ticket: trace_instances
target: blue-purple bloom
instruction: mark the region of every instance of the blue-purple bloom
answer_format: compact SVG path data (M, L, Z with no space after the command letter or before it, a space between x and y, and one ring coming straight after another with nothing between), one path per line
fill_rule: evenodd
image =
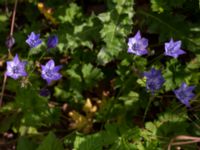
M47 44L47 48L49 48L47 49L54 48L57 46L58 42L58 37L55 35L51 36L48 38Z
M62 65L57 66L56 67L54 62L52 59L48 61L45 65L41 65L42 69L42 75L41 75L43 79L45 79L49 85L51 82L51 81L56 80L58 80L63 76L59 73L58 72L62 67Z
M26 43L31 47L29 48L33 48L36 47L42 43L42 40L40 38L40 34L36 34L33 32L32 31L30 35L28 35L28 40L27 38Z
M25 65L26 67L27 62L21 62L19 59L17 53L12 61L7 61L7 68L6 75L11 77L12 78L16 80L17 79L22 76L27 76L27 74L25 70Z
M165 81L162 75L160 70L157 70L153 68L148 72L144 72L144 76L146 77L146 86L147 90L149 90L153 93L161 88L163 84Z
M180 55L187 53L185 51L181 49L181 44L183 43L179 40L180 41L173 41L173 39L172 37L168 43L165 43L165 51L164 55L169 56L176 58Z
M139 56L144 55L148 53L147 49L148 43L148 39L144 38L141 37L140 31L138 31L134 37L130 37L128 40L128 53L132 53L137 55Z
M179 89L175 90L174 91L174 92L176 96L180 101L182 103L185 105L187 106L185 107L190 107L190 105L189 101L193 98L194 98L195 94L191 92L194 90L195 86L187 86L187 85L186 83L182 83L181 87Z

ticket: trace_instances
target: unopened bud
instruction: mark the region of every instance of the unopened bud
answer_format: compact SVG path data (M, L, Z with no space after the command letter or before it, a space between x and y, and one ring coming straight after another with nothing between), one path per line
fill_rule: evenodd
M15 43L15 40L13 36L8 36L5 43L8 49L11 49Z

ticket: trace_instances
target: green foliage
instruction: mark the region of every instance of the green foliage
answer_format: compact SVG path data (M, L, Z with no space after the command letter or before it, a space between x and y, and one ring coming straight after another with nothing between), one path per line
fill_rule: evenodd
M36 144L35 144L28 139L29 138L24 137L20 137L17 144L17 150L27 150L25 149L35 150L36 148Z
M162 0L151 0L151 5L152 11L160 13L162 13L166 11L170 11L174 8L181 7L186 0L166 0L168 1Z
M176 14L174 15L166 13L159 14L151 13L153 12L148 13L143 11L139 11L139 14L143 15L146 18L144 23L146 24L147 22L148 26L148 29L150 33L160 33L159 36L160 41L165 41L170 40L168 39L172 37L175 38L179 37L182 39L189 40L189 38L184 35L187 35L189 32L189 27L186 21L184 16L180 14ZM184 24L184 26L179 26L182 24Z
M18 95L16 95L16 107L21 109L22 112L24 112L23 118L22 119L25 124L30 125L39 125L44 118L47 117L48 119L47 115L49 115L49 112L47 104L47 100L37 95L36 91L28 89L23 89L18 92ZM31 96L31 97L29 96L30 94Z
M137 92L131 91L130 94L129 92L127 96L123 96L119 98L123 101L124 101L124 105L127 107L132 105L139 100L139 94Z
M45 138L43 141L36 150L48 150L46 149L51 150L64 150L64 149L61 142L58 140L54 134L55 133L50 132Z
M103 78L103 74L100 69L96 68L95 68L90 64L87 64L83 65L82 69L82 73L85 85L84 87L88 88L89 87L94 86L97 81Z
M139 131L137 128L133 130L131 130L127 127L123 126L125 125L120 126L116 124L111 124L113 125L107 125L105 126L105 130L98 133L86 136L83 137L83 136L78 135L75 140L74 144L74 148L78 150L80 149L83 150L90 150L95 149L100 150L104 148L108 148L112 150L116 149L119 150L127 150L132 148L136 149L136 147L132 144L128 143L128 140L132 140L134 137L135 135L136 137Z
M109 12L105 13L99 14L99 18L103 23L103 27L100 32L101 33L101 37L105 43L105 46L101 48L97 56L98 60L98 63L103 64L105 64L109 62L119 55L120 51L124 49L126 49L125 42L125 37L130 33L132 24L132 18L134 13L132 8L133 4L132 0L125 1L121 0L123 1L114 1L109 5L113 6L109 8Z
M165 84L166 90L166 91L175 89L176 87L176 85L180 85L183 81L188 81L189 74L190 73L185 70L185 67L180 64L175 60L171 60L171 61L167 63L167 68L165 73L163 74L166 80Z
M60 41L58 45L59 51L63 53L67 53L66 49L69 49L73 50L84 46L89 48L92 49L94 44L90 41L93 40L97 40L98 42L98 35L99 37L98 31L99 31L101 27L101 23L99 19L94 15L92 15L89 17L84 17L81 11L81 8L74 3L70 3L70 5L69 6L60 8L57 13L58 17L61 22L61 24L59 27L58 32L60 37L59 39ZM66 33L62 31L66 29ZM65 14L62 13L65 12Z
M101 138L98 133L96 134L94 134L90 136L85 137L81 137L77 136L75 139L74 146L75 149L80 150L90 150L94 149L101 150L102 148L102 146L100 142Z
M199 0L152 0L148 1L132 0L97 0L79 1L69 0L64 2L60 0L55 1L49 0L44 1L34 0L18 0L18 4L14 26L14 32L15 44L11 50L12 55L18 54L20 59L27 62L26 72L30 75L16 80L7 77L3 94L3 105L0 110L0 130L2 143L0 149L5 149L4 145L12 148L15 144L17 150L72 150L158 150L167 149L170 140L179 135L199 136L199 109L200 51L200 17ZM0 0L0 50L1 83L3 83L3 78L7 63L12 58L7 53L5 41L9 34L13 8L15 0L5 1ZM142 36L149 40L148 55L138 56L127 52L128 37L133 37L139 29ZM41 65L46 63L50 59L54 60L56 65L64 66L60 71L63 79L55 81L48 85L41 77ZM165 82L161 90L151 93L146 88L146 79L143 73L153 68L161 70ZM184 82L195 87L194 92L196 96L191 101L191 108L186 108L176 97L173 91L179 87ZM182 40L181 48L187 52L176 59L163 55L165 42L169 42L172 37L175 41ZM26 43L27 36L33 31L40 35L43 41L40 46L30 49ZM54 48L47 50L47 40L50 35L57 35L59 40L58 45ZM198 143L189 145L179 145L183 149L199 149ZM49 89L49 95L45 97L40 95L41 89Z

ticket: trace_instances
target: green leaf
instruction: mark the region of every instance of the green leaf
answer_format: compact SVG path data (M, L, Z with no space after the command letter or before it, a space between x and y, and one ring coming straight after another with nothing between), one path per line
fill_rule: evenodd
M157 127L155 126L156 125L151 122L148 122L145 124L145 128L150 131L153 135L156 135L157 129Z
M171 112L166 112L162 115L159 116L159 120L157 122L156 120L157 128L157 135L165 137L169 137L170 140L170 137L174 137L178 135L190 134L190 131L189 133L187 132L191 130L189 129L188 131L189 123L187 121L187 116L186 111L182 109L180 112L175 112L177 113Z
M8 131L10 129L11 125L15 123L17 120L18 119L19 119L18 113L16 113L9 115L7 114L6 118L5 116L4 119L3 118L2 122L0 126L0 131L1 133L4 132Z
M84 16L82 13L81 7L74 3L70 3L67 9L65 8L61 8L60 12L57 13L58 17L61 21L61 25L60 25L58 30L59 38L59 42L58 47L60 52L62 53L66 53L69 48L73 53L76 48L82 47L86 47L90 49L94 48L93 47L93 42L91 41L99 41L100 37L99 30L100 30L102 26L101 22L98 17L97 18L94 14L88 17L89 16ZM65 14L63 14L62 10L63 12L64 10Z
M132 19L134 11L133 10L133 2L132 0L124 1L115 1L113 0L114 3L108 3L110 2L107 3L111 5L114 6L109 8L111 9L109 12L101 14L98 15L99 19L103 22L103 27L100 32L102 40L105 42L105 46L100 50L97 56L97 60L99 64L104 65L111 61L118 56L120 52L124 50L126 48L125 43L126 43L125 38L131 31L132 23Z
M59 10L61 11L56 13L59 13L56 15L60 15L58 17L61 21L61 23L65 23L68 22L72 23L76 18L80 18L82 16L81 9L78 5L74 3L70 3L68 7L66 9L66 7L62 9ZM62 13L64 12L65 14Z
M119 98L119 99L124 101L125 106L130 106L139 100L139 94L133 91L130 91L127 96L123 96Z
M0 22L5 22L8 18L6 15L0 15Z
M39 96L39 91L36 90L31 87L27 88L18 88L17 91L15 101L15 107L21 110L21 111L23 115L23 123L25 123L25 125L30 126L42 125L42 121L44 123L43 121L46 121L46 125L50 123L51 121L47 118L51 118L52 113L49 111L48 102L46 98Z
M167 62L167 66L165 71L164 71L163 75L165 79L165 83L164 83L166 91L172 90L176 88L176 86L181 84L182 82L186 81L189 77L190 73L188 72L187 71L183 65L179 64L177 60L173 59L169 62Z
M112 61L113 57L107 50L106 51L104 46L103 49L102 47L97 56L97 59L98 63L104 65L111 61Z
M118 138L119 137L118 126L117 124L106 124L105 126L105 130L102 134L104 138L103 137L104 143L105 145L109 145L114 143Z
M19 138L17 144L17 150L35 150L37 146L36 144L31 141L27 138L23 136Z
M82 136L78 136L75 138L74 145L74 149L77 150L102 150L102 145L103 147L102 143L103 145L102 140L103 140L100 134L98 133L92 135L81 137Z
M181 7L186 0L151 0L151 7L152 11L160 13L163 13L165 11L171 11L175 6L175 8L180 7Z
M140 10L137 12L144 17L145 23L148 27L148 31L151 33L155 33L159 35L159 41L163 42L169 40L172 36L174 39L179 38L180 40L180 37L188 41L188 36L186 36L189 32L189 27L188 23L185 19L185 16L178 14L173 15L169 13L165 13L157 14L151 12L147 12ZM181 26L180 25L180 24L185 24Z
M46 51L45 44L44 42L38 46L33 48L29 50L28 55L29 56L36 55L40 53L42 53L40 55L44 55L42 54ZM41 56L39 56L39 57L40 57Z
M62 143L57 139L54 133L50 132L45 138L43 141L36 150L64 150Z
M91 64L84 64L82 68L82 72L84 81L86 88L89 87L94 87L99 80L103 78L103 74L100 69L95 67Z

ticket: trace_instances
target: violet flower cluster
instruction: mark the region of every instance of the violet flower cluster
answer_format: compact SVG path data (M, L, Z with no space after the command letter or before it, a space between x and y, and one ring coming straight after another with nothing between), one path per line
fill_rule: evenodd
M140 31L138 31L135 35L134 37L130 37L128 40L128 53L131 53L136 55L139 56L143 55L148 54L148 49L147 51L148 43L148 39L142 37ZM153 94L160 89L165 81L160 70L157 70L153 68L150 71L146 72L143 73L143 74L146 78L146 89L152 93ZM174 90L175 96L176 94L177 99L179 99L181 103L183 103L186 107L190 107L190 100L194 98L196 96L195 95L192 91L194 90L195 86L187 86L186 83L183 82L180 88L176 90ZM181 49L181 44L183 43L179 40L180 41L174 41L172 37L169 42L166 42L164 48L165 50L164 55L166 56L170 56L174 58L178 58L178 56L186 53L185 51Z
M161 89L163 84L164 84L165 80L160 70L156 70L155 68L151 68L151 70L142 74L146 77L146 89L152 93L154 95L157 91ZM130 37L128 41L128 53L132 53L136 55L141 56L147 54L148 54L148 49L147 51L148 43L148 39L142 37L140 31L138 31L134 37ZM5 74L10 77L16 80L20 78L21 77L25 77L29 74L26 72L26 68L27 62L23 61L20 61L20 60L17 54L16 54L12 61L7 61L7 69ZM54 60L50 59L45 65L41 65L41 77L46 81L48 85L52 83L52 81L56 81L60 79L61 79L62 75L59 72L62 67L61 65L56 66ZM178 89L174 90L174 92L176 96L180 101L182 103L188 107L190 107L190 100L194 98L195 94L194 95L193 91L195 87L193 86L187 86L186 83L182 83L181 87ZM164 55L166 56L170 56L174 58L178 58L178 56L186 53L185 51L181 49L181 41L174 41L171 37L170 41L165 43L165 50ZM32 31L25 42L30 46L31 49L36 47L40 45L42 41L40 38L40 34L36 34ZM49 50L56 47L58 43L58 37L55 35L48 37L47 44L47 50ZM11 47L13 45L14 41L9 41L7 45ZM46 95L48 94L42 94L45 92L44 91L41 91L41 95Z
M20 60L17 54L16 54L12 61L7 61L7 70L5 74L10 77L16 80L17 79L21 77L24 77L28 75L25 68L26 68L27 62L23 61L20 61ZM58 71L63 67L61 65L57 66L55 66L55 63L53 59L50 59L45 65L41 65L41 77L45 80L46 80L48 85L53 81L59 80L62 76ZM42 41L40 38L40 34L36 34L33 32L31 32L26 41L26 42L30 47L31 49L35 47L36 47L42 43ZM55 48L57 46L58 42L58 37L55 35L49 37L47 43L47 49Z
M144 38L141 37L141 34L139 30L134 37L130 37L128 40L128 53L131 53L136 55L139 56L143 55L148 54L148 49L147 51L148 43L148 39ZM180 55L187 53L185 51L181 49L181 46L182 42L180 41L174 41L172 37L170 40L170 41L165 43L165 51L164 55L169 56L176 58Z

